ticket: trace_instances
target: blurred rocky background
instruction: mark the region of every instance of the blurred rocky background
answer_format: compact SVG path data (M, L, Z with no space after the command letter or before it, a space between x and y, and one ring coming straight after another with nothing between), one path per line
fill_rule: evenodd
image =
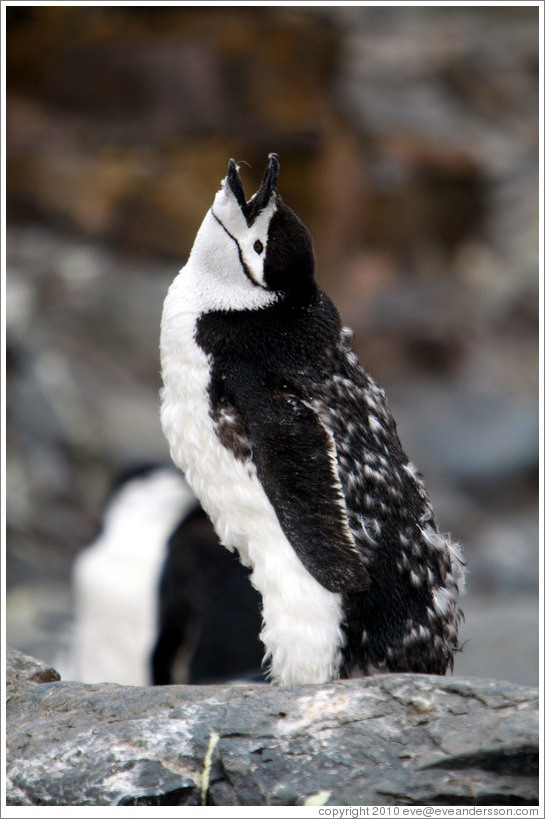
M441 527L463 542L470 572L465 602L464 649L454 672L536 684L538 671L538 13L537 7L132 7L7 7L7 633L10 644L52 663L62 646L70 609L70 574L73 557L94 537L111 480L122 470L142 461L169 460L158 419L158 338L161 307L168 285L186 259L196 231L232 156L241 162L247 192L257 187L270 150L281 155L281 194L309 226L315 238L319 280L355 333L355 345L367 368L387 391L405 448L425 475Z

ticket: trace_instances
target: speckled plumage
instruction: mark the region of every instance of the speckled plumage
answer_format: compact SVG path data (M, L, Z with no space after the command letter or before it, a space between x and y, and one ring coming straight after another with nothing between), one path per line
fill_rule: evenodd
M327 352L330 367L320 384L313 383L311 404L331 431L336 443L340 477L349 514L349 525L370 576L370 586L364 594L347 593L343 595L347 641L343 654L345 673L358 668L367 673L374 670L444 673L452 664L458 647L457 634L461 614L456 601L464 586L464 566L460 547L438 531L432 507L422 478L404 453L383 391L363 369L350 344L351 333L344 328L339 346Z
M272 677L281 682L318 682L355 672L400 671L444 673L454 660L460 616L456 601L465 575L460 550L438 531L424 484L404 453L383 392L361 366L333 304L315 285L313 243L307 230L276 191L277 159L272 154L259 192L246 204L234 161L199 232L190 259L174 283L165 303L161 343L164 381L162 419L174 461L185 471L227 548L235 548L252 571L252 581L263 595L263 638L270 659Z

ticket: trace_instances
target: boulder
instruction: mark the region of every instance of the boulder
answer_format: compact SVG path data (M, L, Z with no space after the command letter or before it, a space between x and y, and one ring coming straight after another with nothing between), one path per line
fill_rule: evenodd
M391 674L314 686L278 687L263 685L131 687L108 684L89 685L61 681L55 670L17 651L7 649L7 805L15 805L446 805L538 805L538 691L501 681L405 674Z

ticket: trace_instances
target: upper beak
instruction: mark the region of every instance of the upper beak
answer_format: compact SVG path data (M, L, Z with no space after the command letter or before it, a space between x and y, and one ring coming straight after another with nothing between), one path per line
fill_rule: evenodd
M273 193L276 189L276 185L280 167L277 153L270 153L268 156L268 165L258 190L250 202L255 213L254 218L262 210L266 207Z

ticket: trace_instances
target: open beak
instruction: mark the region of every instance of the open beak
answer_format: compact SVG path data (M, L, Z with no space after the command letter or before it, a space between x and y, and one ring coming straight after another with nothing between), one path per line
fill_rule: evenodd
M268 204L272 196L276 191L276 186L280 167L277 153L271 153L268 157L268 164L260 185L257 191L247 203L246 200L236 161L231 158L229 162L227 177L228 184L243 214L248 225L251 225L257 216Z

